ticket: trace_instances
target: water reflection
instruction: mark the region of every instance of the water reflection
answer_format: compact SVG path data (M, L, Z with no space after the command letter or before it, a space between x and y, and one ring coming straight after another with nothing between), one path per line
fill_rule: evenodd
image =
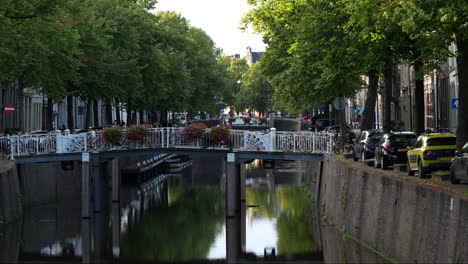
M326 259L331 262L376 260L357 245L349 246L349 242L339 241L340 235L321 227L313 206L308 198L307 188L300 184L306 173L301 162L276 162L275 169L265 169L259 160L246 165L246 201L241 203L241 213L231 218L225 217L225 203L223 162L219 160L204 160L194 159L193 166L178 173L162 174L140 185L124 186L120 203L112 203L109 212L94 214L91 219L81 219L80 201L65 201L61 203L25 208L23 220L7 227L0 225L0 262L14 263L19 261L34 260L46 261L59 258L63 262L71 261L94 262L142 262L163 263L182 262L186 263L223 260L231 263L262 260L313 261L322 261L321 248L317 245L323 245ZM207 166L215 161L216 166Z

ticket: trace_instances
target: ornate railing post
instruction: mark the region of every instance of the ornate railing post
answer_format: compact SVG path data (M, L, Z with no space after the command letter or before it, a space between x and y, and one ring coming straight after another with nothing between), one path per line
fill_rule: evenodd
M269 151L275 151L276 149L276 128L272 127L270 130L270 147Z
M14 150L13 137L12 137L8 135L8 139L7 143L9 140L10 144L10 159L13 160L14 160Z
M248 146L248 141L247 143L248 139L247 141L248 137L248 132L246 131L244 131L244 145L243 149L246 150L247 150Z
M169 148L170 143L169 139L170 141L170 128L167 128L167 132L166 137L167 135L166 142L166 148Z

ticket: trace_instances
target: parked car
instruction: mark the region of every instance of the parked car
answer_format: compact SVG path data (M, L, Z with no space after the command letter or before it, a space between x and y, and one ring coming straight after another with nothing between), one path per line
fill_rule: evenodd
M358 161L359 158L363 163L366 159L370 159L374 157L375 146L382 137L383 133L379 131L375 130L364 130L366 131L362 131L360 136L356 143L354 144L353 149L353 157L354 161Z
M451 183L454 184L459 184L461 180L468 180L468 141L463 147L461 151L459 152L457 151L455 152L456 156L452 161L450 168L450 175Z
M244 125L244 123L243 118L247 116L239 115L237 117L236 115L236 120L230 124L234 125Z
M416 134L412 132L395 132L391 133L384 134L376 146L375 151L374 166L383 169L394 164L402 163L403 164L407 163L407 153L411 147L415 142L417 138Z
M442 134L436 133L434 134L426 134L419 136L412 149L407 152L408 160L408 176L414 176L415 172L419 172L419 178L427 178L429 173L436 170L450 170L451 162L455 155L456 143L456 137L452 134Z
M325 128L330 126L331 125L331 121L327 119L318 119L315 124L314 126L314 130L317 132L324 130Z
M346 126L345 132L346 142L347 143L351 143L355 142L352 140L356 138L356 137L353 131L350 126ZM324 129L325 132L336 133L338 134L341 133L341 126L339 125L334 125L336 126L331 126Z

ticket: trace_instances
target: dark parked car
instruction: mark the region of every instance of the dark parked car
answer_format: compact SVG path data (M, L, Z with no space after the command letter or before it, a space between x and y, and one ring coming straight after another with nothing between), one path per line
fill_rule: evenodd
M354 161L358 161L359 158L363 163L366 159L370 159L374 157L375 146L379 141L382 137L383 133L379 131L375 130L364 130L366 131L362 131L360 136L356 143L354 144L353 149L353 157Z
M454 184L459 184L461 180L468 180L468 143L466 143L462 149L461 152L456 152L456 156L452 161L452 163L450 169L451 182Z
M347 126L346 127L345 131L346 143L353 143L353 139L357 138L356 137L351 127ZM325 132L336 133L338 134L341 133L341 126L339 125L334 125L336 126L331 126L324 129Z
M386 167L391 165L400 163L405 164L407 163L407 153L412 145L413 145L417 138L416 134L412 132L395 132L391 133L384 134L380 140L377 144L375 150L375 159L374 163L375 167L379 167L384 170Z
M330 126L331 125L331 121L327 119L318 119L315 124L314 127L314 129L316 132L324 130L325 128Z

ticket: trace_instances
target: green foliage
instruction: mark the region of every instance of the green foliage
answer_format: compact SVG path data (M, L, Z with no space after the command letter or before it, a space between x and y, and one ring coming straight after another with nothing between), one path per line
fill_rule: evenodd
M303 189L306 187L290 186L282 186L281 188L277 188L276 195L280 210L282 212L277 222L278 242L278 253L282 255L293 254L302 254L316 250L316 246L310 230L308 209L311 204L308 200Z
M272 99L273 89L266 77L261 70L261 61L252 65L242 76L242 81L240 90L236 97L236 107L239 109L245 109L254 110L263 113L265 113L272 110Z
M128 111L148 110L197 111L217 112L223 100L218 99L231 92L226 89L229 77L228 66L220 61L220 50L216 48L210 37L202 30L191 26L187 20L174 12L161 12L155 14L149 11L158 5L156 0L94 0L72 1L44 0L27 1L23 0L4 0L0 6L0 56L0 79L5 83L12 83L20 78L26 87L35 88L57 101L63 100L64 96L72 95L91 100L104 99L109 102L118 99Z
M141 218L129 220L128 232L122 234L121 250L123 258L137 259L143 261L172 262L186 262L205 259L216 236L222 229L225 218L224 211L225 202L223 193L217 188L204 188L189 192L185 189L181 187L176 187L169 190L171 199L169 206L159 206L150 210ZM174 198L172 194L176 194Z

